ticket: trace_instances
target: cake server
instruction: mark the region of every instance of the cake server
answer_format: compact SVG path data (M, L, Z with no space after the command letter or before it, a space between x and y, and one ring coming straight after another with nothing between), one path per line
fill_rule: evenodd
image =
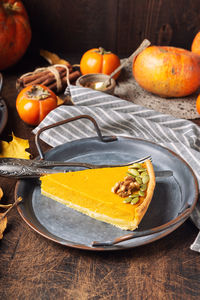
M131 162L122 164L100 164L102 165L95 164L76 162L49 161L41 160L33 160L13 158L0 158L0 176L20 179L25 178L36 178L48 174L58 173L61 172L65 173L69 171L68 169L63 169L63 167L79 167L89 169L112 167L127 166L137 162L142 162L147 159L151 159L150 155L145 157L141 158ZM173 176L173 172L170 170L166 170L162 171L156 171L155 174L156 177L166 177ZM58 169L54 169L51 167L62 167Z

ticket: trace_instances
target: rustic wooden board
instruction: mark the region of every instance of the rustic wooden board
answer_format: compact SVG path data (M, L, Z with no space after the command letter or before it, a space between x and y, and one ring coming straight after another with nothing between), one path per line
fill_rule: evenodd
M82 53L88 49L101 46L118 54L125 57L131 54L144 38L148 38L153 44L160 45L171 45L190 49L191 43L194 36L199 30L199 20L200 8L198 0L182 0L178 1L170 0L95 0L58 0L60 1L52 0L23 0L30 18L33 34L32 47L45 48L52 51L58 51L64 53L77 52Z

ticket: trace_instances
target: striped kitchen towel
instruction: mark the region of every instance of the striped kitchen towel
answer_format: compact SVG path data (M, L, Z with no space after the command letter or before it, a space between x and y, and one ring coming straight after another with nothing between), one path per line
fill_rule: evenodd
M111 135L135 137L151 141L168 148L180 155L193 169L200 185L200 128L189 120L175 118L171 115L160 113L121 99L117 97L87 88L83 88L71 85L69 88L73 101L75 105L71 106L62 105L51 111L41 123L33 131L34 134L41 128L50 124L69 118L82 114L86 114L92 116L97 122L103 135ZM89 121L81 119L46 131L41 134L40 138L48 144L54 147L69 141L96 136L96 131Z

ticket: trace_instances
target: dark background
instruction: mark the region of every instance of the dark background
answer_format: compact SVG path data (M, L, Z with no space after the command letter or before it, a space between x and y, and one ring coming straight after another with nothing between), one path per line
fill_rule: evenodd
M159 45L168 45L190 49L192 40L195 34L199 31L200 25L200 0L96 0L25 0L23 2L29 14L33 35L31 46L32 51L42 48L59 53L82 53L91 48L101 46L123 57L129 56L144 38L148 38L152 44Z

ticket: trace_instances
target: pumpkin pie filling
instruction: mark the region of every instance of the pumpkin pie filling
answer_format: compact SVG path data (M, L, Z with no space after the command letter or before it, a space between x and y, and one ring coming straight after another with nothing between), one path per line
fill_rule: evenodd
M139 193L143 196L137 196L143 183L141 182L142 178L138 181L142 183L137 187L125 194L118 194L116 188L116 183L123 182L124 178L132 176L135 183L138 176L130 175L131 170L139 170L129 166L97 169L91 169L73 172L52 174L43 176L40 178L41 182L41 190L42 194L80 212L98 220L111 224L125 230L133 230L137 228L147 209L152 198L155 185L155 178L152 163L148 160L141 164L141 169L146 171L149 177L145 192ZM137 198L136 201L133 199Z

